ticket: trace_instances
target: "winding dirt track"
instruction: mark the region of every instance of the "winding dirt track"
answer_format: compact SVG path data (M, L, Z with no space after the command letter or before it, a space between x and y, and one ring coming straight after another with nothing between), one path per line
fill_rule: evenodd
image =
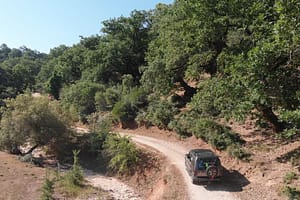
M156 149L164 154L170 161L173 164L179 169L183 176L186 185L188 190L189 199L192 200L238 200L232 193L220 190L218 191L211 191L207 190L204 186L199 185L195 185L191 183L191 179L185 169L184 158L185 153L189 150L179 145L174 143L145 136L129 134L127 133L119 133L125 135L129 135L134 142L149 146Z

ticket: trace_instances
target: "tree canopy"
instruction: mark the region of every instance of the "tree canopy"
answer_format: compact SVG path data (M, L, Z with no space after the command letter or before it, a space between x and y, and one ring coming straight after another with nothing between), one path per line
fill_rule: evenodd
M68 121L64 113L61 112L62 110L56 102L50 102L50 100L45 97L34 97L27 95L20 95L15 99L6 100L6 108L5 108L0 122L1 126L0 131L0 147L13 152L28 142L36 147L46 145L52 143L54 144L65 139L68 133L67 127L68 125Z

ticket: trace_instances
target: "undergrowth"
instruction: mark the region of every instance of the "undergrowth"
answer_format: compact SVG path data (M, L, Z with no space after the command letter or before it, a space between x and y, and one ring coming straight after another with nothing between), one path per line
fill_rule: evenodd
M175 131L182 136L188 136L193 135L198 138L200 138L211 145L215 148L222 151L226 151L231 156L237 158L241 160L248 161L251 155L245 151L243 147L245 141L241 139L239 135L231 130L231 129L220 124L214 121L213 119L201 117L194 113L190 112L191 113L184 113L179 116L173 121L169 124L169 128Z
M65 174L65 175L61 177L60 182L60 186L62 187L63 191L72 196L75 196L80 193L79 192L84 186L84 178L83 171L78 161L78 156L80 152L80 151L77 150L73 150L73 164L72 169Z

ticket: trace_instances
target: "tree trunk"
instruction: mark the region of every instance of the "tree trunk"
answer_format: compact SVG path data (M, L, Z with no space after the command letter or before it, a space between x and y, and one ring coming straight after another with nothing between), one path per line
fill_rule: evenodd
M191 101L191 99L196 92L197 91L196 88L194 88L190 86L181 78L179 80L180 85L184 88L185 92L184 93L183 99L185 102L186 103Z
M10 150L9 150L11 154L20 155L22 155L22 153L18 146L13 145Z
M256 106L258 111L262 113L263 118L271 124L273 129L276 133L281 132L283 131L285 127L285 123L284 122L280 122L278 118L274 113L271 107L263 105L260 105Z
M209 63L207 66L206 72L210 74L212 76L214 76L217 72L217 62L215 56Z
M40 145L37 144L32 147L25 153L23 154L25 155L33 152L33 150L34 150Z
M220 39L216 41L212 43L212 44L214 48L213 48L216 53L215 54L210 61L206 67L206 72L213 76L217 73L218 69L218 66L217 61L218 57L222 51L226 46L226 42L221 39ZM223 34L227 34L227 30L226 32Z

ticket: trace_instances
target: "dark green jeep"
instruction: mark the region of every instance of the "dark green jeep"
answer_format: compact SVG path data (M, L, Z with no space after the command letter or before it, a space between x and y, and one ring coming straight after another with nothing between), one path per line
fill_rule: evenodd
M223 168L220 162L220 160L211 150L205 149L194 149L188 152L185 156L185 164L187 172L188 172L192 179L192 183L196 183L208 181L213 181L220 180L221 177L223 172Z

